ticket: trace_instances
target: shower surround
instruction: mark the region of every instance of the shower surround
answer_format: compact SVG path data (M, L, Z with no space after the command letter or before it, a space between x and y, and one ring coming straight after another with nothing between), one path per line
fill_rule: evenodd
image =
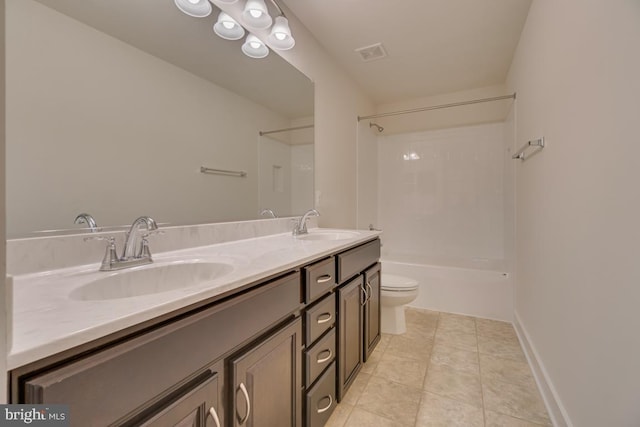
M512 281L510 276L513 205L513 167L509 159L508 147L512 146L512 130L511 121L378 137L379 161L379 220L383 231L383 271L415 277L420 283L420 296L411 306L511 321L512 311Z

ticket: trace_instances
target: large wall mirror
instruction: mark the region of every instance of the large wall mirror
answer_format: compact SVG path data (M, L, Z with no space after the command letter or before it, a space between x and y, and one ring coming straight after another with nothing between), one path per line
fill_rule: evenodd
M83 225L73 225L78 213L91 213L99 227L124 226L140 215L150 215L159 223L176 225L257 219L261 209L270 208L280 217L298 214L313 206L313 130L307 127L313 123L313 82L273 52L261 60L245 57L240 50L241 41L220 40L211 29L218 13L202 19L186 16L175 7L174 0L6 0L6 114L7 234L9 238L40 235L42 230L82 230ZM201 173L201 167L242 172L246 175ZM268 131L302 126L305 130L260 134Z

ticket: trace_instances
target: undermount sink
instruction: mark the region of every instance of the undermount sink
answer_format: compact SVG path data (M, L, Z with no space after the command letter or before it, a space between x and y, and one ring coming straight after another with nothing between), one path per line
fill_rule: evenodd
M110 273L103 277L92 281L73 290L69 295L70 299L86 301L119 299L160 293L197 286L224 276L232 271L233 267L229 264L203 261L183 261L164 264L152 264L142 267Z
M303 240L327 240L331 241L351 239L356 237L360 234L356 232L344 231L315 231L311 230L308 234L300 235L296 237Z

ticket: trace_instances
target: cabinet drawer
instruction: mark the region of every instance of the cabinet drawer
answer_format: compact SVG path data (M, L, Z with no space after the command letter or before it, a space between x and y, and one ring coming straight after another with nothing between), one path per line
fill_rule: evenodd
M293 273L222 303L66 365L24 380L25 403L53 403L70 404L71 426L109 425L126 415L131 416L184 385L187 379L232 349L265 332L270 327L300 308L300 274ZM265 308L256 311L256 306Z
M375 240L350 250L344 252L336 256L338 283L342 283L378 261L380 257L380 243L379 238Z
M335 324L336 314L335 295L331 294L309 309L305 313L305 342L307 347L312 345L321 335Z
M334 362L328 370L323 374L318 382L308 392L306 396L306 426L311 427L323 427L333 412L337 403L335 393L335 379L336 371Z
M333 258L329 258L329 259L313 264L304 268L305 276L305 302L309 303L313 301L317 298L331 290L336 285L335 274L335 263Z
M305 352L305 384L308 386L313 383L324 369L332 363L335 358L336 352L336 339L335 328L334 328L316 344Z

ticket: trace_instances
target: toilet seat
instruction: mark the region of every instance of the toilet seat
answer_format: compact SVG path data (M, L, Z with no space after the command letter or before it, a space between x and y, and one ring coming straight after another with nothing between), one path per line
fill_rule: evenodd
M414 279L403 276L388 274L383 273L382 278L382 283L381 290L385 291L394 292L402 292L413 291L418 289L418 282Z

